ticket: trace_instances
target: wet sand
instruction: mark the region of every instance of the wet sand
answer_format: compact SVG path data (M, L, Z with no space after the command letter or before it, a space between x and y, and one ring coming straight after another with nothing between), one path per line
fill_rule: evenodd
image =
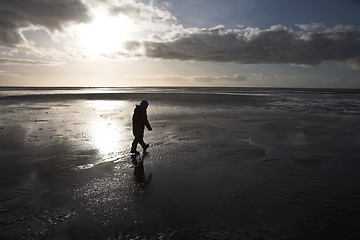
M360 115L297 111L287 108L273 108L272 97L215 95L141 93L137 94L89 94L29 96L3 98L0 104L0 239L358 239L360 235L360 177L359 173ZM142 99L149 99L148 117L154 131L145 133L145 141L151 144L147 154L142 154L143 166L134 167L129 152L132 140L131 117L134 106Z

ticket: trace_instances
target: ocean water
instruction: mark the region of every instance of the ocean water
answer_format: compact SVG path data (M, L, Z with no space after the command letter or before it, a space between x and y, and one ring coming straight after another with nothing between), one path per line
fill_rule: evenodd
M82 94L87 99L90 95L92 99L103 98L107 94L117 95L126 94L179 94L184 93L188 94L211 95L227 95L243 97L245 103L247 98L250 99L256 98L257 102L264 105L267 109L275 111L293 111L300 112L344 114L356 115L360 114L360 89L321 89L287 88L258 88L202 87L112 87L107 88L57 87L0 87L0 99L11 99L15 98L25 100L29 97L37 97L41 96L45 100L47 95L50 99L54 96L60 97L64 99L78 95L77 99L81 99Z

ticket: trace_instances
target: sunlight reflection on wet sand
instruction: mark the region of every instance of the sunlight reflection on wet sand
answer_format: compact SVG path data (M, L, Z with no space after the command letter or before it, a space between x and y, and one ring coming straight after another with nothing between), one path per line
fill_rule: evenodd
M84 102L84 108L92 108L92 114L88 115L87 123L87 130L90 136L88 143L92 149L96 149L98 155L96 162L82 166L79 166L78 169L87 169L104 162L117 160L125 156L130 143L129 137L131 133L131 128L129 128L129 115L131 116L128 109L130 104L126 101L115 101L93 100Z
M103 154L108 154L118 147L118 145L122 138L121 134L125 130L123 126L119 125L119 122L112 121L114 119L103 118L104 114L114 114L115 110L118 109L118 105L116 103L101 101L92 104L96 112L101 114L101 118L96 117L95 119L90 119L91 125L90 125L92 136L92 140L98 150Z

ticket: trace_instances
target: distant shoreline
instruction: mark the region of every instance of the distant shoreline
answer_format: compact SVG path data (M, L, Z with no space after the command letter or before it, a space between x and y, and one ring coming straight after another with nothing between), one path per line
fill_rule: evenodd
M292 89L303 90L321 90L319 89L328 90L360 90L360 88L335 88L328 87L330 88L308 87L267 87L263 86L245 87L238 87L224 86L220 87L216 86L87 86L89 87L83 86L0 86L0 89L39 89L43 90L60 89L67 90L67 89L71 90L76 89L131 89L136 88L134 89L141 88L165 88L174 89L181 88L204 89L218 89L216 88L225 89L281 89L288 90Z
M184 87L180 86L174 87L167 87L163 86L159 87L155 86L127 87L66 87L62 86L56 87L45 87L5 86L0 86L0 92L5 91L65 91L70 90L68 91L100 90L104 93L106 93L102 91L107 90L110 94L112 90L113 91L125 91L131 93L137 93L137 91L141 91L142 94L148 90L152 91L157 90L162 93L164 89L172 92L176 92L181 89L187 91L191 90L192 92L199 93L203 91L208 91L211 93L222 91L231 92L235 91L238 92L260 92L264 91L277 92L285 93L283 92L296 93L300 92L311 93L326 93L337 94L335 93L344 94L360 94L360 89L356 88L352 89L348 88L299 88L277 87Z

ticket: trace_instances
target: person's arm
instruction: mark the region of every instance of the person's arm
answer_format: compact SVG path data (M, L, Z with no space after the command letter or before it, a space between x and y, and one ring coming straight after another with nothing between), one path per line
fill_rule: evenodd
M147 114L145 111L145 125L150 132L152 129L152 128L147 118Z

